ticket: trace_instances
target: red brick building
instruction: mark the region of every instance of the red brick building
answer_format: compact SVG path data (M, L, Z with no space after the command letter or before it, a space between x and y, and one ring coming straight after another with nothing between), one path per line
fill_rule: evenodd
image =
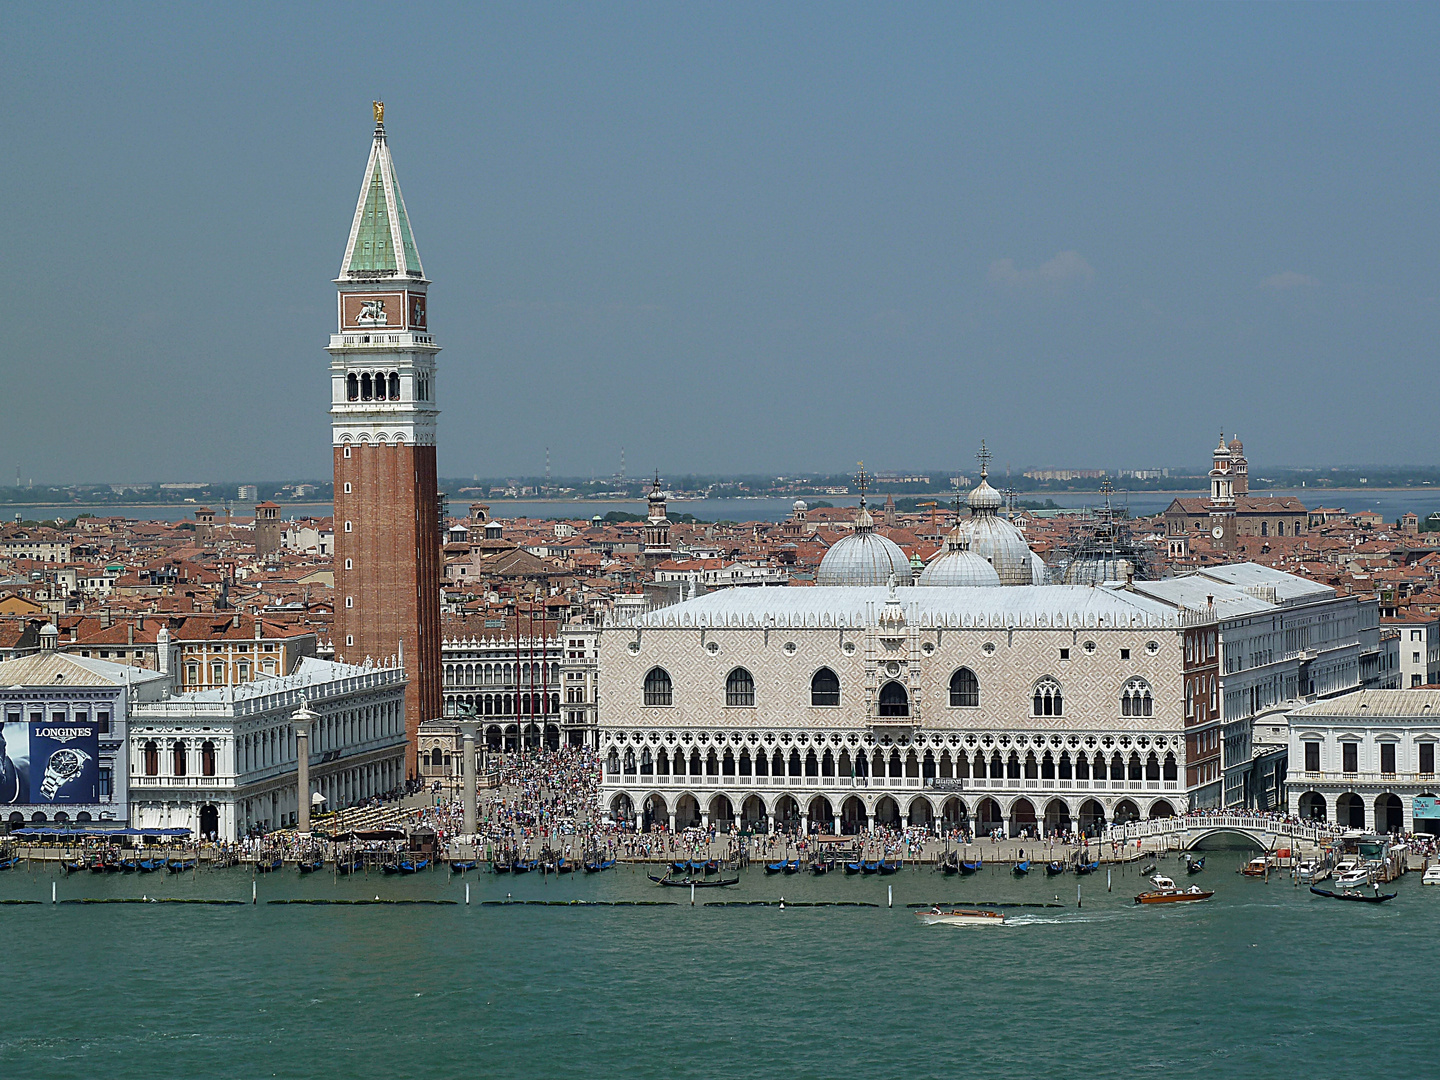
M377 103L372 147L337 283L337 332L330 337L335 518L335 644L337 658L351 664L403 654L408 677L406 696L407 772L415 775L419 725L441 715L440 610L441 546L435 448L436 346L428 331L426 280L394 169L383 123L383 104Z

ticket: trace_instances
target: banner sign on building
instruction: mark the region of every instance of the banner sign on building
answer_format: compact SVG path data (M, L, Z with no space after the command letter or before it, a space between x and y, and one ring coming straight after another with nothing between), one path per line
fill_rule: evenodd
M1413 817L1423 819L1440 819L1440 798L1433 796L1414 796L1412 802Z
M99 728L96 722L21 720L11 719L0 725L0 804L93 804L99 802Z

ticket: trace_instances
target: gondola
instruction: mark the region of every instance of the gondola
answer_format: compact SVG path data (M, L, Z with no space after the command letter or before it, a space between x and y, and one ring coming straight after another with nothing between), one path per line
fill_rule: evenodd
M526 861L520 860L516 860L511 867L513 873L524 873L529 872L535 869L537 864L534 860Z
M687 871L690 865L688 861L684 860L672 861L672 870L676 872L683 873Z
M262 859L257 859L254 864L255 873L269 873L281 869L283 865L283 860L279 857L270 857ZM182 860L171 860L170 865L171 872L175 872L175 864Z
M827 873L832 869L832 865L829 861L821 859L816 859L810 865L811 873L816 876L820 876Z
M5 858L0 858L0 870L6 870L14 868L19 861L17 857L7 857Z
M891 862L882 859L877 865L877 870L879 874L888 876L897 873L903 866L903 860L898 860Z
M86 865L83 860L65 860L62 865L67 874L86 869Z
M138 869L140 873L152 873L164 869L166 864L164 859L142 859L138 864Z
M492 872L499 874L511 872L511 864L509 860L505 859L494 859L492 862Z
M586 873L598 873L611 868L615 865L615 859L601 861L595 860L585 863L584 869Z
M845 875L852 876L862 872L862 863L857 861L855 862L847 862L845 865Z
M960 871L967 876L972 875L980 871L983 867L983 859L974 861L961 861L959 865Z
M400 865L395 862L384 864L382 868L384 874L388 875L392 875L400 873Z
M663 876L647 874L648 878L658 885L672 887L714 888L738 885L740 880L738 876L733 878L700 879L692 878L674 879L667 874Z
M1027 876L1031 868L1031 864L1029 860L1023 860L1012 865L1012 874L1016 877L1022 877Z
M167 868L171 874L177 874L186 872L195 868L197 864L195 859L173 859L168 863Z
M89 870L93 873L106 873L109 866L103 858L98 858L89 864Z
M874 875L878 872L879 863L871 861L861 861L861 870L863 875Z
M768 874L784 873L787 864L784 860L778 862L765 864L765 872Z
M705 873L707 864L705 860L691 859L688 864L688 870L692 875Z
M1380 904L1396 898L1397 893L1367 895L1351 890L1336 892L1311 886L1310 893L1323 897L1337 900Z
M1063 874L1065 869L1063 863L1055 861L1050 861L1045 865L1046 875L1051 877Z
M958 863L952 861L943 863L938 867L945 876L955 876L961 871Z
M788 875L792 875L798 873L800 868L798 857L797 859L790 860L785 863L783 872Z
M302 860L297 865L298 869L301 874L307 874L323 870L324 864L322 859L312 859L310 860Z
M704 863L703 873L707 875L717 874L720 870L720 865L719 860L711 859Z
M1087 875L1098 871L1099 865L1098 861L1091 861L1083 863L1077 863L1074 868L1074 872L1079 875Z
M127 873L135 872L138 868L138 860L131 858L121 860L119 864L122 872Z
M476 868L476 862L472 860L461 861L452 859L449 865L452 872L462 874L468 871Z
M344 876L359 872L363 868L363 863L358 859L352 859L350 860L336 860L335 869L337 875Z
M1187 860L1186 865L1187 874L1196 874L1204 870L1205 858L1204 857L1194 860Z

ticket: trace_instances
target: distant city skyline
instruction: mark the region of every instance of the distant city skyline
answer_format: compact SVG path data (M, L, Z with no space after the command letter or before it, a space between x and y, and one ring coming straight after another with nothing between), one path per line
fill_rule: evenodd
M1435 461L1428 389L1440 323L1432 184L1440 77L1432 58L1440 11L1432 6L1097 6L450 8L385 22L387 54L424 63L358 64L388 8L325 4L302 8L87 10L83 20L40 5L5 11L7 154L0 171L13 210L0 221L12 318L7 334L6 473L45 483L329 475L327 337L334 324L333 290L371 130L370 100L384 99L398 174L427 274L439 363L439 475L542 475L609 475L625 447L630 472L843 473L859 458L880 469L970 470L974 444L988 438L999 468L1197 468L1218 431L1239 432L1256 467Z

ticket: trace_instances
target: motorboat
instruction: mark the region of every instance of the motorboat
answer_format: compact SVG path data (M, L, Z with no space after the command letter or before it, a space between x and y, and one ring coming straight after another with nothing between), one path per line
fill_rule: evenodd
M1176 888L1158 889L1141 893L1135 897L1135 903L1142 904L1188 903L1209 900L1214 894L1213 890L1204 890L1197 885L1193 885L1183 890Z
M1344 875L1357 869L1361 866L1361 862L1358 858L1352 857L1346 857L1338 861L1333 868L1333 872L1337 880Z
M916 913L918 919L925 925L986 926L1002 926L1006 921L1004 914L998 911L975 909L949 909L936 906L927 911L920 911Z
M1352 888L1369 884L1371 879L1370 872L1365 866L1356 865L1343 873L1337 873L1335 880L1338 887L1342 889Z
M1323 864L1315 861L1305 861L1300 864L1296 872L1299 882L1307 884L1315 884L1326 880L1330 875L1330 869Z
M1150 880L1155 889L1140 893L1135 898L1135 903L1142 904L1181 903L1206 901L1214 895L1213 890L1203 890L1197 885L1184 890L1178 888L1172 878L1157 873Z
M1440 863L1426 869L1421 879L1421 885L1440 885Z
M1239 871L1242 875L1250 877L1264 877L1268 874L1269 868L1269 862L1265 857L1253 858Z

